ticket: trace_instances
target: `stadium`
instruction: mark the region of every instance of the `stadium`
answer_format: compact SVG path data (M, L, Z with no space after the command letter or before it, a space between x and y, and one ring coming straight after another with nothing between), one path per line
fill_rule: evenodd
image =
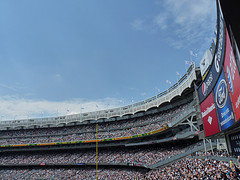
M151 98L122 107L72 115L26 119L0 121L0 179L153 179L240 179L240 131L239 127L240 111L240 73L240 60L239 49L240 43L239 34L240 28L237 20L238 10L236 4L230 1L217 0L217 27L216 40L206 52L200 63L200 68L193 62L184 76L168 89Z

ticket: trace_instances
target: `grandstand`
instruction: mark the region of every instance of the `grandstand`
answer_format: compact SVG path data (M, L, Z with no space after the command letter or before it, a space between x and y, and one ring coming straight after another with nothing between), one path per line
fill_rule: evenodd
M182 78L167 90L151 98L123 107L79 114L53 117L47 117L9 121L0 121L0 179L235 179L240 178L239 162L240 148L239 140L240 136L239 126L240 110L239 102L240 98L239 84L240 78L239 72L240 62L238 47L239 43L238 35L235 35L238 27L230 17L234 14L229 13L229 9L233 4L217 0L216 2L218 15L217 26L216 44L210 47L213 56L204 56L204 58L211 57L209 65L202 70L193 63ZM235 78L231 78L233 68Z

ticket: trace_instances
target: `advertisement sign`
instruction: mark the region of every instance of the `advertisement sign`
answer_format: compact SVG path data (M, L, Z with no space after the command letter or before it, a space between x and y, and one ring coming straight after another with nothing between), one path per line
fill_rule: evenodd
M239 132L234 134L233 134L229 136L231 146L232 152L234 155L240 155L240 134Z
M202 80L206 79L205 78L205 76L204 76L212 62L213 57L209 49L208 48L204 54L200 62L200 69L202 77Z
M201 103L200 108L201 106L201 113L202 115L204 128L205 134L206 137L217 133L220 131L216 112L216 107L215 107L213 94L212 93Z
M85 163L77 163L77 165L85 165Z
M214 98L216 106L218 118L221 130L224 130L231 126L235 123L235 119L231 102L229 94L226 80L224 74L223 70L222 72L215 87L214 88Z
M224 63L225 75L227 78L228 86L230 94L232 101L234 112L235 112L236 120L239 120L240 116L240 80L239 73L236 62L233 52L229 36L226 29L226 47Z
M217 81L220 74L222 68L224 51L225 39L225 31L223 18L222 13L219 12L219 19L218 38L217 49L215 55L210 69L206 77L201 85L198 89L198 94L200 103L210 94L214 86Z

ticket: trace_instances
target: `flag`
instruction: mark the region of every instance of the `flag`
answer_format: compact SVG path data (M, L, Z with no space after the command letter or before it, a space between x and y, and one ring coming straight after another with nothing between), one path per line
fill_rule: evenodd
M166 83L170 84L172 83L168 80L166 80Z
M193 56L197 57L197 53L194 53L191 49L190 51L190 55Z
M134 101L133 96L132 98L131 96L132 102L133 104Z
M185 61L186 66L187 65L191 65L193 63L189 61Z
M158 88L154 88L159 92L160 92L160 89Z
M178 72L176 72L177 75L181 77L181 74Z

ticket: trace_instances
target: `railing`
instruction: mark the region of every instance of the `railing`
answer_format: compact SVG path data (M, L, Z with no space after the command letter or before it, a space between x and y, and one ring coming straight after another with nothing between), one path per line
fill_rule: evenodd
M237 158L233 157L225 157L211 156L190 156L190 158L197 159L209 159L221 161L230 162L231 159L235 165L236 164L239 162L237 162Z
M159 133L167 129L168 129L169 126L164 126L160 128L155 130L154 130L138 134L128 135L130 136L124 136L124 135L120 137L119 136L103 138L97 139L99 140L93 139L74 140L72 141L62 142L56 141L58 142L43 142L41 143L35 142L23 144L14 144L0 145L0 147L4 148L5 147L20 147L25 146L23 147L32 146L43 146L56 145L73 144L92 143L99 142L114 141L130 139L137 138L145 136L147 136ZM176 136L166 139L161 140L157 140L157 142L151 142L154 143L158 143L162 142L175 140L184 138L188 136L195 135L196 135L196 132L187 132L191 130L187 129L181 134L177 134ZM184 113L176 119L179 122L183 121L184 119L190 115L194 115L195 111L195 109L191 108L188 110L184 110ZM59 134L54 134L48 135L44 134L46 135L37 136L36 137L57 136L59 136ZM24 138L31 138L36 136L29 135L30 136L24 136ZM66 135L77 134L75 133L67 133ZM86 133L94 133L94 131L90 131L90 132L84 132ZM6 138L0 138L0 139L4 140ZM85 133L83 132L79 132L80 134ZM154 122L155 123L159 122L158 121ZM126 127L124 128L128 128L130 127Z
M190 108L185 111L184 111L182 115L178 117L174 120L172 122L168 123L168 126L171 127L175 126L181 122L185 120L186 120L187 117L192 114L196 114L196 109L192 107L193 108Z
M199 146L197 146L182 153L175 156L171 157L168 159L161 161L158 162L158 163L148 166L148 168L154 169L170 164L183 158L187 156L196 152L204 150L204 145L202 144ZM206 148L209 149L210 149L211 145L210 143L206 143ZM212 143L212 146L215 147L218 145L216 143Z

